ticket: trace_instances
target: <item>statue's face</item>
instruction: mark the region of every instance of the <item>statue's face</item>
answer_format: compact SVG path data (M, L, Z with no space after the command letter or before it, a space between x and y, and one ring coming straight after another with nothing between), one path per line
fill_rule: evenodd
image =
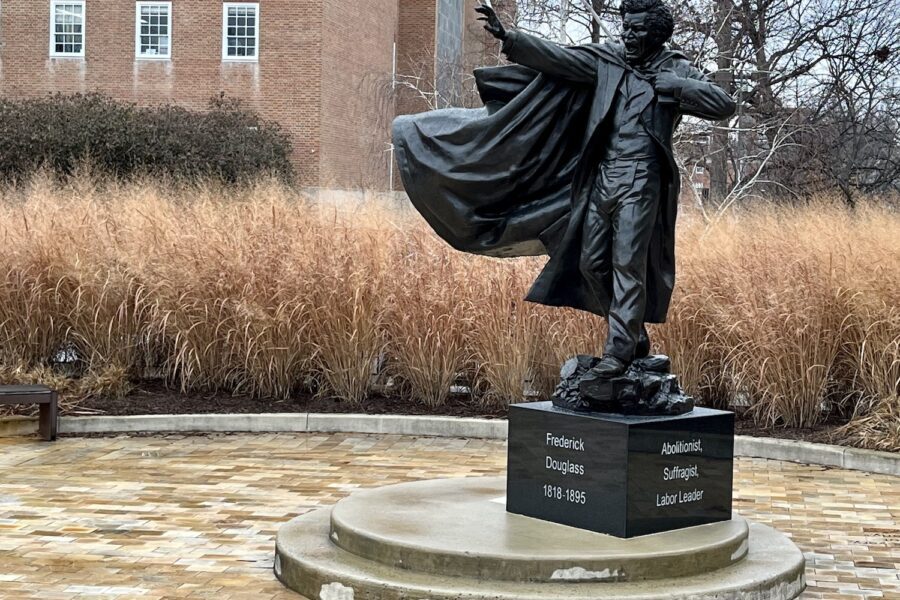
M623 19L623 32L622 37L625 48L625 55L626 61L632 64L638 64L651 55L657 50L648 27L648 12L626 13Z

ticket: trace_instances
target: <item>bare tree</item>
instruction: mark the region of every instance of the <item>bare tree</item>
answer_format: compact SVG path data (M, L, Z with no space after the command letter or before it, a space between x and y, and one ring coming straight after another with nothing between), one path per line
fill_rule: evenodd
M707 161L713 198L727 205L735 201L735 192L792 197L838 187L851 204L854 190L873 191L897 184L896 158L898 143L896 120L897 55L900 50L900 1L891 0L713 0L709 5L690 2L682 6L678 41L700 53L698 59L716 67L712 77L724 88L741 99L741 110L729 129L712 128ZM808 185L818 177L818 186Z
M728 124L714 124L686 119L676 139L676 150L689 182L699 167L708 177L708 192L696 192L691 185L684 188L698 206L711 213L755 197L799 198L824 191L840 190L849 206L855 204L857 195L900 190L900 0L684 0L669 3L676 15L676 31L671 45L686 52L716 83L739 100L739 112ZM506 16L522 30L570 44L616 40L620 23L618 0L516 0L514 10L507 9ZM390 83L397 93L416 96L425 108L478 105L468 62L436 65L434 55L414 61ZM464 82L457 95L446 96L433 83L436 68ZM503 61L496 48L491 62Z
M900 110L900 29L897 25L898 13L897 4L886 2L869 6L866 10L842 21L836 28L838 34L827 40L820 66L805 77L804 86L798 96L797 140L802 148L802 152L785 154L776 165L779 178L812 192L839 189L848 205L854 206L858 195L900 190L900 127L897 122Z

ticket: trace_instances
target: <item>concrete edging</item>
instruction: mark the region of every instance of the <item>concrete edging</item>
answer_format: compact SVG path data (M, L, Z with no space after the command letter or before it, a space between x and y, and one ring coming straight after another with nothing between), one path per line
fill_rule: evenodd
M290 413L286 414L220 415L177 415L60 417L59 434L77 435L88 434L134 433L350 433L494 439L507 439L508 423L504 420L427 416ZM782 439L735 436L735 455L844 468L900 477L900 454ZM14 417L10 419L0 419L0 437L31 435L37 432L37 419Z

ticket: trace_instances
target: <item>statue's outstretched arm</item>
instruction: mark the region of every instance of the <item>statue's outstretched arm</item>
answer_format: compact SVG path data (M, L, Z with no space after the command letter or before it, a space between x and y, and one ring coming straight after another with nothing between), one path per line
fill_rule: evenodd
M591 84L596 82L598 70L597 60L588 53L559 45L519 31L508 31L506 35L502 50L509 60L556 78L578 83Z
M679 108L681 113L709 120L721 120L732 116L736 110L736 104L732 97L721 88L710 81L706 75L698 69L689 65L683 74L680 92L677 96L679 100Z

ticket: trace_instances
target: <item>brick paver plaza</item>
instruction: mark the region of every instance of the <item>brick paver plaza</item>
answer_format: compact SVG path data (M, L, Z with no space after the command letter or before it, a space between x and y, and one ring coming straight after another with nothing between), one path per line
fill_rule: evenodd
M505 443L493 441L352 435L247 435L127 437L86 439L64 438L52 444L26 439L0 439L0 597L4 600L106 598L256 600L301 598L281 587L272 574L274 536L282 523L315 507L332 504L356 489L428 478L497 475L505 471ZM791 536L807 554L809 588L803 599L900 598L900 478L757 459L738 459L735 480L736 509L750 519L773 525Z

